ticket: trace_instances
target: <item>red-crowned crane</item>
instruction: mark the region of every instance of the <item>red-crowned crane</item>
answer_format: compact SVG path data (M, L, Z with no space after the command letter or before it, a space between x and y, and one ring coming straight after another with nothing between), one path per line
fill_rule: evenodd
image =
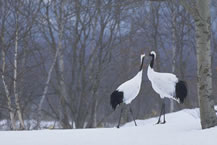
M147 75L152 85L152 87L156 93L158 93L163 101L159 117L158 121L156 124L162 123L162 124L166 123L165 116L165 104L164 99L165 97L176 100L179 103L184 103L185 98L186 100L187 93L187 89L186 84L185 82L178 79L175 74L170 73L166 73L156 72L153 67L154 66L154 62L156 58L156 53L153 51L151 51L149 55L150 56L152 57L150 64L148 67ZM160 121L162 113L164 114L164 121L162 122Z
M130 103L136 98L139 93L141 86L142 78L143 66L145 54L142 54L141 57L141 62L139 72L131 79L127 81L122 84L111 94L110 99L110 103L114 111L116 108L116 107L122 103L129 104L130 112L133 118L135 125L136 126L137 126L136 122L134 118L132 108L130 107ZM120 115L118 125L117 127L119 128L120 124L121 117L123 109L123 106L122 106Z

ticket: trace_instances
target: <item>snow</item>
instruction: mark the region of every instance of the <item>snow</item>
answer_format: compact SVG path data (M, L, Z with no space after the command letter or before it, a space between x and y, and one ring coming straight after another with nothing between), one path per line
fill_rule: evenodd
M163 124L155 125L157 118L153 118L145 120L137 120L138 127L135 127L133 122L128 123L119 129L115 128L101 128L95 129L53 130L24 131L0 131L0 141L2 145L67 145L213 145L217 144L217 126L209 129L202 130L200 125L199 114L199 109L185 109L174 113L166 114L166 119L167 123Z

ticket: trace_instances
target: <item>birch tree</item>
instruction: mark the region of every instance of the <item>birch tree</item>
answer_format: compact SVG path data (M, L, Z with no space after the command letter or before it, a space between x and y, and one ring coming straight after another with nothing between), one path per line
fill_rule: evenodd
M57 116L58 120L62 123L63 128L71 128L71 126L69 123L69 117L67 113L67 93L65 81L64 70L65 72L64 65L65 62L64 57L64 53L66 48L63 43L64 41L63 37L64 35L64 31L68 15L69 16L70 11L66 12L65 8L68 3L66 2L68 1L55 1L57 0L53 1L43 2L43 8L41 11L42 22L41 23L41 31L43 35L43 37L47 42L49 45L52 52L54 52L54 59L52 64L49 70L48 74L45 88L43 90L43 94L41 98L40 104L38 109L38 113L40 114L42 105L44 101L48 87L47 85L50 81L51 73L54 65L55 72L57 84L57 87L54 88L57 93L58 97L59 97L61 110L60 113L57 113L58 117Z
M59 49L57 49L52 63L49 69L47 76L47 80L46 80L42 95L39 103L38 112L37 122L37 126L40 127L40 123L42 115L42 107L46 97L48 91L49 85L51 78L54 67L56 63L59 51Z
M200 113L201 123L202 129L212 127L217 125L217 119L216 114L214 108L214 103L212 91L213 91L212 86L212 82L211 61L211 47L210 43L211 37L211 25L210 4L210 0L197 0L195 9L194 14L196 33L196 38L197 62L198 60L197 67L198 84L197 89L200 108Z
M5 28L6 24L7 17L9 14L9 6L7 2L2 2L0 8L2 10L2 14L0 18L1 20L1 30L0 39L1 55L2 66L1 69L1 76L5 93L7 100L7 105L9 113L11 124L13 130L16 130L16 123L15 119L14 108L13 108L10 94L8 85L7 84L5 79L6 69L6 50L7 52L5 38L6 26Z
M62 112L63 116L62 120L64 128L71 128L68 117L67 112L66 104L67 98L67 93L65 84L64 73L64 47L62 43L63 43L63 39L64 27L66 20L65 13L66 13L64 8L65 4L65 1L61 1L61 2L54 1L54 13L56 18L57 26L58 40L58 44L57 49L60 49L57 51L59 51L57 59L57 63L56 67L57 73L57 78L60 95L60 99L62 107Z
M176 65L176 39L177 41L176 32L176 17L175 6L173 6L171 7L172 19L172 73L175 73ZM173 112L174 110L174 100L172 99L170 99L170 112Z
M184 6L187 11L191 14L195 22L196 39L196 43L197 65L197 90L200 109L200 113L201 125L202 129L204 129L215 126L217 125L217 117L214 108L214 103L212 83L211 59L212 58L211 51L211 42L210 44L211 36L211 23L210 4L210 0L198 0L194 3L195 2L192 3L193 7L193 9L188 5L186 1L182 0L180 3Z
M5 80L5 70L6 60L5 56L6 57L4 45L1 46L3 46L2 50L1 54L2 52L2 57L1 55L2 61L2 73L1 75L4 88L7 100L8 107L11 123L13 131L14 130L16 130L16 124L15 117L14 108L13 108L10 94L8 86ZM4 39L2 37L2 44L4 44L3 41L4 43Z
M25 129L24 121L22 115L22 113L20 105L20 99L17 88L17 74L18 64L17 66L18 60L18 42L19 38L18 29L19 31L18 22L18 12L16 9L15 18L15 38L14 53L14 69L13 74L14 72L13 77L13 88L15 99L16 110L18 115L18 118L21 124L21 129Z
M191 14L195 22L196 40L197 65L197 89L198 97L200 108L200 113L201 123L202 129L212 127L217 125L217 117L214 108L214 103L212 91L213 91L212 86L212 82L211 61L211 47L210 43L211 35L211 23L210 4L210 0L198 0L194 1L180 0L179 3L180 4ZM162 1L166 1L164 0L159 0ZM157 0L153 0L151 1L155 1Z

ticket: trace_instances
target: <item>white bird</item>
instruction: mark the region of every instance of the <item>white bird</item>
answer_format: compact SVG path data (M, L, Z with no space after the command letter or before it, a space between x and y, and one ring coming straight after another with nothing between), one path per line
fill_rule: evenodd
M152 85L152 87L156 93L158 93L163 100L165 97L176 100L179 103L184 103L184 101L187 95L187 89L186 84L185 82L178 79L175 74L169 73L164 73L156 72L153 67L154 65L154 61L156 58L156 53L153 51L151 51L149 55L150 57L151 55L152 59L149 66L148 67L147 75ZM159 118L157 124L159 124L162 113L164 113L164 121L162 122L163 124L166 123L165 118L165 104L164 100L163 101Z
M141 62L139 72L131 79L120 85L111 95L110 99L110 103L113 109L115 110L117 106L121 104L122 103L129 104L131 114L133 118L135 125L136 126L137 126L136 122L133 116L132 108L130 107L130 103L134 100L139 93L141 87L143 67L144 60L145 54L142 54L141 57ZM122 106L119 120L118 125L117 127L119 128L121 116L122 114L123 108Z

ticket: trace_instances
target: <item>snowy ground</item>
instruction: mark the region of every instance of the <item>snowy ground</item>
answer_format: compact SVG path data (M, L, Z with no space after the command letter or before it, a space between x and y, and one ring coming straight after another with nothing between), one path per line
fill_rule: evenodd
M167 114L166 118L168 122L165 124L155 125L157 118L154 118L146 120L137 120L138 126L135 128L133 122L127 124L119 129L115 128L86 129L68 130L51 130L29 131L0 131L0 144L3 145L217 145L217 127L209 129L201 130L199 116L199 109L186 109L175 113Z

